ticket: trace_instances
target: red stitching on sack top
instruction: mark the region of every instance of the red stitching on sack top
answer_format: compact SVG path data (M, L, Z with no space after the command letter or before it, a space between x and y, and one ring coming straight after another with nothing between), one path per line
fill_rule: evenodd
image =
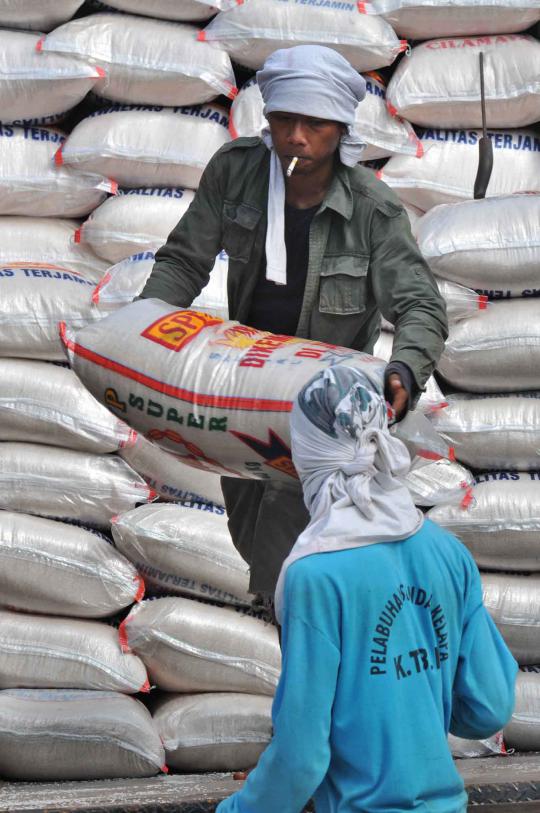
M66 322L61 321L58 325L60 338L64 345L67 347L66 326Z
M473 492L472 487L468 487L468 488L462 500L460 505L462 509L467 509L470 505L473 500Z
M381 180L383 176L383 174L382 169L379 169L375 174L378 179Z
M232 113L232 108L229 115L229 124L228 126L229 132L233 140L237 138L238 138L238 133L234 125Z
M239 91L237 87L231 84L229 92L227 97L232 100L237 96Z
M111 194L116 195L118 191L118 182L115 181L111 179L109 179L111 189L110 187Z
M98 66L96 66L96 71L99 77L102 78L106 78L106 71L102 68Z
M398 112L395 106L394 107L388 99L386 103L386 104L388 112L389 112L392 117L396 117L398 114Z
M417 141L417 146L416 157L419 158L423 157L424 153L424 150L422 141L415 135L416 143Z
M200 30L197 35L197 39L198 41L205 42L206 40L206 34L204 30Z
M487 309L489 300L487 295L479 295L478 299L479 305L479 309L482 310Z
M364 2L357 2L357 8L359 12L363 14L367 14L366 5L366 3Z
M163 764L160 768L160 769L163 773L167 774L169 773L169 769L166 764Z
M36 51L41 53L43 49L43 45L46 38L46 36L45 35L40 38L36 44Z
M131 651L129 644L128 636L126 626L129 616L120 623L118 631L119 637L119 642L121 649L122 653L130 653Z
M94 290L92 294L92 302L95 304L99 303L100 297L100 292L102 287L109 282L111 278L111 273L107 272L97 285Z
M409 44L407 40L403 39L404 40L400 40L400 48L399 52L407 51L409 48Z
M62 151L62 145L56 152L54 156L54 162L56 166L61 166L65 163L64 162Z
M144 683L139 690L142 693L149 693L151 690L151 686L148 679L146 679Z
M81 243L81 239L82 227L78 227L80 228L77 228L74 234L74 243L78 244Z
M134 578L138 583L138 588L134 599L136 603L140 603L144 597L145 591L145 584L143 579L139 574Z
M456 462L456 458L455 449L454 447L449 447L448 459L452 462Z

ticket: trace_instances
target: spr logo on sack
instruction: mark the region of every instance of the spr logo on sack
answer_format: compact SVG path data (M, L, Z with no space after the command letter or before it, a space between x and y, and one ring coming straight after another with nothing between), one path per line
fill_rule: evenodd
M176 352L180 351L183 347L196 337L204 328L220 324L224 321L201 312L191 311L176 311L158 319L142 332L141 336Z

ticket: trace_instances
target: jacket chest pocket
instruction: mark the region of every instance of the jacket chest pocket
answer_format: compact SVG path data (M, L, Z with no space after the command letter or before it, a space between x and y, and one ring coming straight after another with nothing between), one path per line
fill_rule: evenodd
M231 260L247 263L250 258L256 238L258 225L262 215L262 211L247 204L241 203L224 202L222 217L222 245Z
M367 279L370 255L354 255L350 254L327 256L323 258L320 278L319 311L323 313L343 315L361 313L366 309L367 289Z

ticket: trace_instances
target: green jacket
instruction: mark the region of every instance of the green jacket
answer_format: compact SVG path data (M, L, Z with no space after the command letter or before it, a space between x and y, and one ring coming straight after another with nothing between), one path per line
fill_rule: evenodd
M359 166L349 168L339 163L330 189L313 220L310 231L308 272L297 335L372 353L379 331L380 313L396 327L392 360L408 364L418 388L422 390L441 354L447 334L446 307L432 275L413 238L407 216L394 193L368 170ZM188 307L206 284L217 254L223 249L229 254L228 293L230 318L245 323L265 249L267 203L269 183L269 151L259 138L240 138L222 147L209 162L190 208L170 234L165 245L157 253L154 268L141 296L154 297L180 307Z

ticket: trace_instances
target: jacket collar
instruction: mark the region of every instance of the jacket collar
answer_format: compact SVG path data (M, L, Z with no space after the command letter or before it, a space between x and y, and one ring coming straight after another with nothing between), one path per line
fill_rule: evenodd
M348 221L351 220L353 212L353 198L348 171L346 167L339 161L330 187L321 205L320 212L326 208L330 208L335 211Z

